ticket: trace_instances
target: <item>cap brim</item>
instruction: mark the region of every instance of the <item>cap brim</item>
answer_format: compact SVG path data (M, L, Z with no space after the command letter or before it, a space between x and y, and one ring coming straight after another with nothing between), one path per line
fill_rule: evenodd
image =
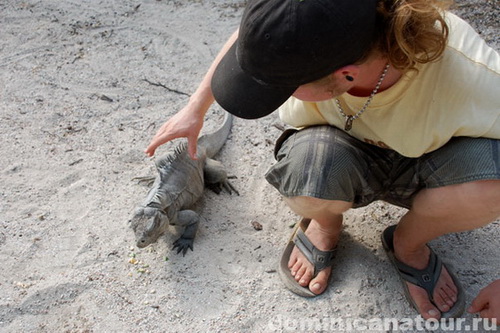
M218 104L225 110L238 117L248 119L254 119L266 116L274 111L288 99L298 87L279 87L271 85L261 84L241 69L237 60L236 53L237 40L221 60L216 69L212 78L211 85L212 92Z

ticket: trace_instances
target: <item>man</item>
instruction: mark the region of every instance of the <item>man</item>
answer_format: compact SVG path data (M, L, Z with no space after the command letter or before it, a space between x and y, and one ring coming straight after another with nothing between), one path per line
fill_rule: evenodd
M429 241L447 233L469 230L486 225L500 216L500 101L496 90L500 82L500 57L462 20L439 9L441 2L422 0L405 1L349 0L253 0L248 2L239 30L227 42L186 106L161 128L145 152L151 156L159 145L176 137L188 137L190 156L195 154L196 142L206 111L215 98L224 109L242 118L256 118L264 116L279 108L282 120L300 130L286 132L278 141L276 149L277 162L266 175L267 180L278 189L292 210L303 217L283 255L282 278L288 288L302 296L316 296L326 289L333 265L332 255L341 231L343 213L349 209L364 206L375 200L383 200L410 209L397 225L386 229L382 237L385 249L404 281L403 286L410 301L425 319L460 316L464 308L464 293L458 280L427 246ZM486 302L493 307L491 313L498 315L494 302Z

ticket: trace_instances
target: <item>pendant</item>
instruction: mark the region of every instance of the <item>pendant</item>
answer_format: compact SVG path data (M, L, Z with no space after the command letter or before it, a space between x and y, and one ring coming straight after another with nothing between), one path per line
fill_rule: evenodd
M344 126L345 131L348 131L352 129L352 125L354 118L355 117L348 115L350 116L346 116L345 127Z

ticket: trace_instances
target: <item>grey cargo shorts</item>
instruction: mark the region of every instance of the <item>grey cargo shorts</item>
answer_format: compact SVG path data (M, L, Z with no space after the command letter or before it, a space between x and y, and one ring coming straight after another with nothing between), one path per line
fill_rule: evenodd
M376 200L383 200L402 207L410 208L414 197L419 190L425 188L432 188L480 180L500 179L500 140L484 138L454 137L445 145L437 150L416 158L405 157L392 150L382 148L357 140L346 133L332 126L315 126L300 130L286 130L277 141L275 151L276 163L266 174L267 181L286 197L307 196L329 200L338 200L353 202L353 207L365 206Z

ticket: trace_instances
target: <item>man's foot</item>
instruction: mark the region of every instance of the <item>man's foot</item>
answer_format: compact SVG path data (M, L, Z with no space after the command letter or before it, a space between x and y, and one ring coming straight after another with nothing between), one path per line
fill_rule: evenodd
M314 277L314 267L306 258L297 247L294 247L289 260L288 264L291 274L300 285L304 287L309 286L309 289L316 295L323 293L328 285L328 281L331 273L331 267L328 267L318 273L316 277ZM325 228L315 220L312 220L304 233L316 248L322 251L329 251L334 249L338 241L340 234L340 230L336 227L332 226L332 230Z
M458 289L449 273L444 265L433 293L433 302L430 301L427 292L422 288L406 281L410 295L416 305L421 316L425 319L441 319L441 313L449 311L457 301L458 297ZM411 267L418 269L424 269L428 265L430 254L430 250L426 245L416 251L409 252L404 249L404 242L398 237L397 228L394 237L394 249L395 256L398 260Z

